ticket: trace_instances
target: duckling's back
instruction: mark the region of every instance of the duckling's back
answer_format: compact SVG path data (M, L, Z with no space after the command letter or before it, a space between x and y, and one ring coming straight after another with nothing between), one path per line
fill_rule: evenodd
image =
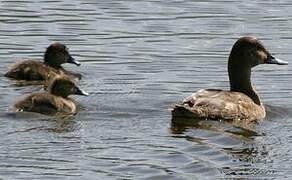
M12 109L14 111L22 111L35 112L47 115L53 115L57 113L70 114L75 114L76 112L76 106L74 101L69 98L64 98L47 93L34 93L27 96L15 103Z
M29 61L25 61L13 64L10 68L10 70L4 75L7 77L19 80L34 80L41 81L46 80L50 77L48 76L53 76L58 73L57 72L56 70L47 66L42 62L41 61L27 60Z
M41 113L46 114L52 114L56 113L58 108L57 107L56 102L54 97L47 93L35 93L27 96L23 99L14 104L13 109L15 111L28 111Z

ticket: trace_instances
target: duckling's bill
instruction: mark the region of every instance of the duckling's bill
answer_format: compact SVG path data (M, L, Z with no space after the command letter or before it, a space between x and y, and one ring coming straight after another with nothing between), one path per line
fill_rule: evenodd
M77 88L75 94L80 95L88 96L90 94L85 91L79 88Z
M71 56L70 55L68 62L69 63L75 64L75 65L79 66L82 64L80 62L76 60Z

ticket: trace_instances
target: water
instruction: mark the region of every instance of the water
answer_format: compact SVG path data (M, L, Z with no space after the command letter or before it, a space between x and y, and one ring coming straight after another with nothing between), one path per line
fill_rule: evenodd
M291 144L292 138L291 107L292 103L291 66L262 65L254 69L253 81L268 110L267 118L259 123L247 126L239 126L222 122L203 121L197 124L180 126L172 123L169 107L200 88L219 88L228 89L229 84L226 69L228 54L233 44L239 36L252 35L258 37L275 56L292 63L291 58L292 3L287 0L271 1L257 0L252 2L248 1L219 0L199 1L184 0L168 1L157 0L147 1L135 1L49 0L20 0L14 1L0 0L0 87L1 110L0 117L0 179L164 179L194 179L239 178L288 179L292 177L291 169L292 159ZM79 82L80 86L91 94L89 97L74 97L83 107L75 117L65 119L44 116L32 113L11 113L9 107L24 94L38 91L42 88L38 86L21 86L16 82L3 77L8 65L20 59L40 58L48 45L54 41L60 41L67 45L75 58L82 62L82 66L65 65L66 69L82 73L84 78Z

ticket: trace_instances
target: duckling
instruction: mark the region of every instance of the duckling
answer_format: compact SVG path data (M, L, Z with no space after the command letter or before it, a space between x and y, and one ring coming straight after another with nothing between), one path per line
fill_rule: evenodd
M266 115L265 107L261 101L259 96L252 86L250 78L251 74L251 68L252 68L260 64L272 64L285 65L289 63L276 58L269 53L260 41L253 37L242 37L234 44L229 57L228 64L228 69L230 85L230 90L206 89L200 90L184 100L183 102L174 106L171 110L173 117L187 117L199 119L241 120L246 120L251 121L263 119Z
M36 60L28 60L16 63L11 66L5 76L10 78L19 80L36 81L46 81L52 79L57 75L61 75L63 74L67 75L71 77L80 79L82 75L70 72L65 70L61 65L65 63L71 63L80 66L80 62L76 61L69 53L68 48L64 45L57 42L50 45L46 50L44 57L44 62Z
M13 111L24 111L35 112L47 115L54 115L58 113L67 115L76 114L77 110L75 101L67 96L74 94L88 96L88 93L78 87L72 79L65 76L56 76L51 82L48 88L48 92L44 92L34 93L26 96L21 100L15 103L13 107Z

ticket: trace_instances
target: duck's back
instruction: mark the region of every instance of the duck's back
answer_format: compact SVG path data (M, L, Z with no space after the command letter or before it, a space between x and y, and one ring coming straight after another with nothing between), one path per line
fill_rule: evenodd
M241 119L239 120L246 119L252 121L252 120L263 119L265 116L265 110L263 105L260 106L253 102L253 100L243 93L237 92L228 91L212 89L208 89L204 90L201 90L195 93L183 101L182 104L177 105L173 108L172 113L174 117L182 116L186 117L186 116L194 118L206 118L215 119L230 120Z
M60 97L47 93L35 93L25 97L25 98L19 101L13 106L13 110L16 111L24 111L35 112L44 114L51 115L58 113L71 114L75 114L76 112L76 107L75 103L71 99L67 99Z
M35 60L26 60L28 61L19 62L12 65L9 70L5 75L7 77L8 77L19 80L35 80L39 81L46 80L51 76L55 76L59 72L53 68L46 65L43 62Z

